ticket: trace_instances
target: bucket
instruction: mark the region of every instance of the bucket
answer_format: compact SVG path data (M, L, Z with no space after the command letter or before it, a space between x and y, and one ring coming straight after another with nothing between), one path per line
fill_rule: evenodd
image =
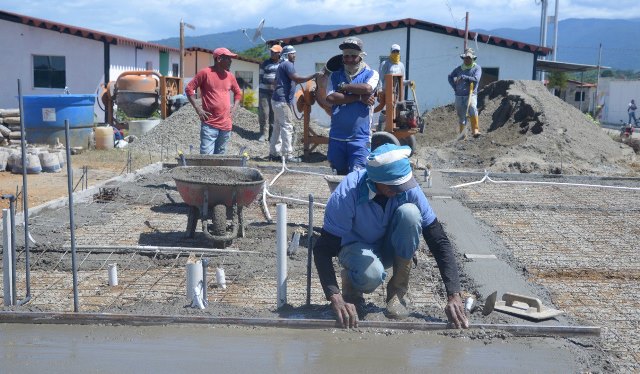
M110 149L114 148L114 134L113 127L109 126L100 126L95 128L95 148L99 150L103 150Z
M48 151L44 151L38 154L38 156L42 167L42 171L47 172L60 172L61 168L60 161L57 154L46 152Z
M163 120L157 119L153 119L149 120L137 120L128 122L129 135L133 135L139 138L151 130L159 124Z
M90 136L93 130L94 116L94 104L96 95L88 94L84 95L23 95L24 123L26 131L26 141L32 144L46 144L53 145L57 142L56 137L65 144L65 120L69 121L70 131L69 129L70 146L88 148Z

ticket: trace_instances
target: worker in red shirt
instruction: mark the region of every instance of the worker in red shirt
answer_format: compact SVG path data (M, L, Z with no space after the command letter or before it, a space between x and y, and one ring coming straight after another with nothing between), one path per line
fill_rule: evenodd
M201 121L200 144L200 154L224 154L232 130L232 120L242 100L242 93L234 75L229 72L232 59L238 56L225 48L218 48L213 51L214 65L200 70L188 84L185 91L189 101L196 111ZM194 95L198 88L202 103L201 107L196 103ZM232 108L231 104L230 90L234 93L234 104Z

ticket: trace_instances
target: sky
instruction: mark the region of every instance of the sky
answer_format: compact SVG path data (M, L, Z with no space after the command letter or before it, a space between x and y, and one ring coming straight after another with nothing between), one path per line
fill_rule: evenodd
M0 9L6 11L135 39L147 41L179 36L180 20L194 26L194 30L185 27L185 36L196 36L245 29L255 29L261 20L265 18L265 26L281 28L306 24L335 25L363 25L406 18L412 18L443 25L465 29L465 12L469 12L470 29L524 28L539 27L541 15L541 0L326 0L322 1L312 0L207 0L110 0L104 1L82 0L0 0ZM640 18L640 0L545 0L548 4L547 15L552 16L555 11L555 1L559 1L559 19L576 18L598 18L619 19Z

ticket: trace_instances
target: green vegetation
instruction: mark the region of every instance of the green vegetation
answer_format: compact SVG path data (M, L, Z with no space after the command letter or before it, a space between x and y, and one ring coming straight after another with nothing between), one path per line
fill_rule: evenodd
M254 108L257 102L256 94L254 90L250 89L245 89L243 92L242 105L245 109Z
M617 79L636 80L640 80L640 71L624 70L608 69L606 70L601 70L600 76L604 78L607 77L613 77ZM573 80L580 81L582 76L583 81L586 83L597 83L597 70L593 70L584 73L583 75L580 73L574 73L568 74L569 78Z
M243 57L257 60L261 61L266 59L270 57L270 53L266 47L266 45L260 45L256 46L239 53L238 54Z
M568 74L564 72L557 72L555 71L550 73L547 77L548 81L548 87L551 88L557 88L561 90L565 89L567 85L567 81L569 78Z

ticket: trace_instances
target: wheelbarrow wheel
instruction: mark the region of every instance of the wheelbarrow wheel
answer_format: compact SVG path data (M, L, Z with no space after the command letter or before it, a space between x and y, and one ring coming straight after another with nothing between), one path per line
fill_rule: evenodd
M221 204L214 206L213 211L212 227L211 230L214 235L218 236L222 236L226 234L227 224L227 208L224 204Z

